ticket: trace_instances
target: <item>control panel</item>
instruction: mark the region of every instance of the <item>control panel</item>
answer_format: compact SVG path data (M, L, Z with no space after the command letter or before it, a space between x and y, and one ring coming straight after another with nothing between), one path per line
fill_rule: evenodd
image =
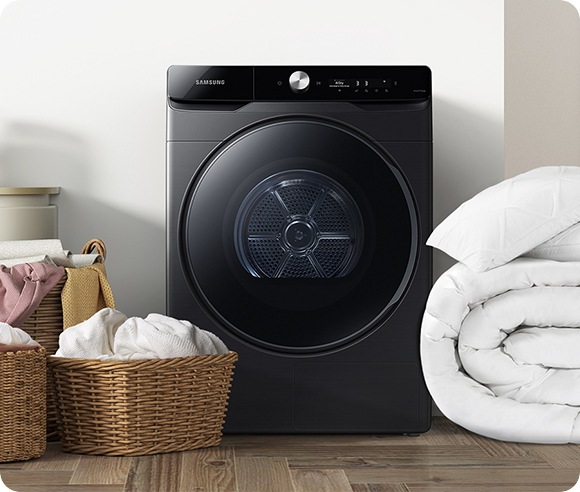
M424 100L431 97L431 72L427 66L310 66L300 67L278 66L203 66L173 66L169 68L168 93L171 100L183 102L210 101L386 101Z

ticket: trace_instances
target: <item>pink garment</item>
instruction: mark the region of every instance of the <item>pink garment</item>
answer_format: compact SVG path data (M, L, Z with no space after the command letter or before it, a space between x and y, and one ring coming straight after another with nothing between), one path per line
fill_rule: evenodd
M62 266L58 267L44 263L23 263L10 268L0 265L0 321L7 323L12 326L20 327L35 310L46 295L58 282L66 272Z

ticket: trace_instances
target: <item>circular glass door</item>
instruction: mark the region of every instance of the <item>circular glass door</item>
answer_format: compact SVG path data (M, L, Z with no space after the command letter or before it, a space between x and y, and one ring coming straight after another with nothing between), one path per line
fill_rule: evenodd
M180 246L184 267L193 292L209 313L226 329L248 343L279 352L309 353L330 350L355 341L376 327L396 306L411 278L417 254L418 229L416 212L411 193L401 173L393 162L367 139L352 130L324 120L303 118L269 120L231 138L207 158L200 173L190 183L180 217Z

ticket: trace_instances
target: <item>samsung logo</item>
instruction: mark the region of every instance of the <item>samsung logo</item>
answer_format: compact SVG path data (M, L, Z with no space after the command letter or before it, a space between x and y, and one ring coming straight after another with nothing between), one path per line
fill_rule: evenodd
M225 80L223 79L196 79L195 85L225 85Z

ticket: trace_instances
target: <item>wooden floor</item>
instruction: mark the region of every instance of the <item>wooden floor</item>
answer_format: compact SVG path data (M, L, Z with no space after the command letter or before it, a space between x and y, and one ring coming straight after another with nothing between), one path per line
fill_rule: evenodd
M395 436L321 435L224 435L221 446L208 449L133 458L98 457L62 453L59 443L50 443L44 457L26 462L0 464L0 477L9 488L18 492L116 492L127 491L150 492L196 491L283 492L413 492L438 491L486 492L493 491L518 492L560 492L570 489L577 481L580 474L580 445L537 445L506 443L483 438L465 431L443 418L435 418L431 431L418 437Z

